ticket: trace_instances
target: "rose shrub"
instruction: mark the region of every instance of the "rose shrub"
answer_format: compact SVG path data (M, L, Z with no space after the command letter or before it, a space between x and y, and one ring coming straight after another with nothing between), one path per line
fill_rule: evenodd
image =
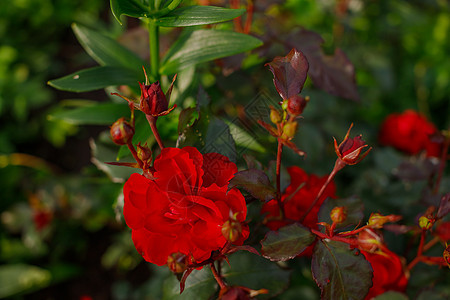
M408 280L401 261L399 257L394 253L388 250L385 250L381 255L377 252L373 253L362 251L361 252L370 263L373 269L373 278L372 280L373 284L369 291L369 292L365 299L368 300L373 298L388 291L394 291L403 292L405 291Z
M312 203L322 186L327 181L327 176L319 177L313 174L309 175L302 169L296 166L294 166L287 169L291 179L291 183L286 189L282 197L282 201L284 204L286 218L296 221L300 219L308 208ZM276 230L288 224L286 221L277 221L277 218L280 219L280 211L276 200L271 200L263 205L261 212L262 215L266 214L265 219L266 225L272 230ZM317 217L320 207L325 199L328 197L335 198L336 187L333 181L327 187L318 201L311 211L304 220L302 224L310 228L317 229Z
M412 110L407 110L401 114L392 114L387 117L382 124L379 135L379 140L381 144L393 147L408 154L413 155L418 153L421 151L426 150L428 156L439 156L440 152L440 148L439 144L431 141L429 136L437 132L437 128L422 115Z
M187 257L189 263L199 263L209 258L212 251L218 250L225 246L227 240L222 233L222 225L231 219L241 223L241 236L233 244L241 245L249 234L248 224L244 223L247 212L245 200L239 190L233 189L227 192L228 182L237 171L237 166L224 156L216 153L201 154L196 148L190 147L179 148L164 148L154 162L153 180L136 173L129 178L124 187L124 215L126 223L132 230L132 239L136 248L145 260L160 266L166 264L169 256L183 254Z

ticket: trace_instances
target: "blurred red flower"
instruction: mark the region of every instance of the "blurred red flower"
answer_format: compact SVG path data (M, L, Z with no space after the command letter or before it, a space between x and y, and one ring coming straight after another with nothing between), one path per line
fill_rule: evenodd
M440 156L440 144L431 141L429 136L437 132L437 128L423 116L417 112L412 110L407 110L401 114L391 114L386 118L381 126L379 136L379 140L381 144L393 147L408 154L413 155L418 153L421 151L426 150L428 156Z
M126 223L132 230L132 238L136 248L145 260L160 266L166 264L169 256L173 254L184 254L192 262L201 262L211 257L211 252L222 248L228 242L222 233L222 226L232 217L242 223L241 237L233 243L240 246L249 234L248 225L244 223L247 212L245 200L241 193L236 189L227 190L228 182L237 171L237 166L224 156L216 153L201 154L196 148L186 147L182 149L174 148L164 148L154 162L154 181L138 174L132 174L124 186L124 215Z
M287 169L291 179L290 185L286 188L285 192L282 196L282 201L284 204L286 218L293 220L299 220L314 200L316 196L319 192L322 186L327 181L327 176L319 177L313 174L309 175L303 170L296 166L294 166ZM266 215L266 225L272 230L276 230L288 224L287 222L274 220L281 217L279 209L275 199L268 202L263 205L261 213ZM334 198L336 188L334 182L331 182L325 190L323 194L311 211L304 220L302 224L310 228L318 229L317 223L318 221L317 217L320 207L324 200L328 197Z
M399 256L388 250L384 250L383 254L361 251L367 260L371 265L373 269L373 276L372 280L373 284L369 291L369 292L365 299L368 300L373 298L388 291L396 291L401 292L405 291L408 281L406 274Z

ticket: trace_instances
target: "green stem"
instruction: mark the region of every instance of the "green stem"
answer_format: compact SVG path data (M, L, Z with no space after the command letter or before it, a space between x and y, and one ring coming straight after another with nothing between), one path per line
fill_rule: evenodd
M159 52L159 25L158 27L153 19L149 19L148 26L149 35L150 57L150 74L151 82L154 82L159 80L160 79L159 72L159 59L160 61Z

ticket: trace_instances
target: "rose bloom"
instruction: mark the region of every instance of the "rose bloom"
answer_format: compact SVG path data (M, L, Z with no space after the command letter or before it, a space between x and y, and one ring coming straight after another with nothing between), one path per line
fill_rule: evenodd
M310 206L319 192L322 186L327 181L327 176L319 177L313 174L309 175L303 170L296 166L294 166L287 169L291 179L290 185L286 188L285 192L282 196L282 200L284 203L286 218L293 220L299 220ZM325 190L323 194L302 223L305 226L316 229L318 228L317 224L318 220L317 217L320 207L325 199L328 197L334 198L336 189L334 182L331 182ZM271 219L280 217L280 211L276 200L275 199L268 202L263 205L261 213L266 215L267 226L272 230L276 230L283 226L287 225L288 223L284 221L271 220ZM299 189L299 188L303 183L304 185Z
M154 162L154 181L136 173L131 175L124 187L124 215L126 223L132 230L132 239L136 248L145 260L160 266L166 264L170 255L180 253L186 255L190 262L201 262L211 257L211 252L222 248L227 242L222 233L222 225L236 214L236 220L242 223L241 237L234 244L241 245L249 234L248 226L244 223L247 212L245 200L241 193L236 189L227 190L228 182L237 171L237 166L224 156L216 153L201 154L195 147L184 147L183 149L173 148L164 148Z
M399 150L412 155L416 154L423 150L426 150L428 156L440 156L440 144L430 141L430 135L431 135L437 132L436 127L420 114L412 110L407 110L401 114L391 114L385 119L381 127L379 135L379 140L381 144L391 146Z
M384 254L373 253L362 251L361 252L372 266L373 272L373 276L372 280L373 284L369 291L369 292L365 299L368 300L373 298L388 291L393 291L404 292L406 288L408 280L401 261L399 257L395 253L385 250Z

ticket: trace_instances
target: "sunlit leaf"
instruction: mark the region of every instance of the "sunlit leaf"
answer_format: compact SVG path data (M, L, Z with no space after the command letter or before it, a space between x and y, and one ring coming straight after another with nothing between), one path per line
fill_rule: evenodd
M186 7L182 7L174 10L168 14L156 20L155 23L156 25L164 27L181 27L201 25L212 24L231 20L237 17L242 15L245 11L245 9L231 9L219 7L211 6L188 6Z
M266 64L270 69L274 76L273 81L278 92L282 99L287 99L300 93L302 89L306 79L309 66L308 62L303 53L293 48L286 57L275 57L272 62Z
M172 74L186 67L243 52L253 49L262 45L262 41L249 35L228 31L211 30L203 29L185 33L175 42L164 57L160 71L161 74Z
M72 124L81 125L110 125L118 119L126 115L129 115L128 105L124 103L97 103L99 104L88 105L76 108L58 111L48 116L49 119L59 119L63 120Z
M364 299L372 285L373 270L370 264L358 250L354 249L350 249L349 245L341 242L320 240L316 244L313 254L311 266L314 279L320 288L322 299Z
M315 236L305 227L300 224L295 223L290 225L282 227L277 231L271 231L266 234L265 238L261 241L262 247L262 252L263 256L273 261L285 261L293 258L300 254L315 241Z
M114 16L118 22L122 25L120 18L123 15L125 15L137 18L142 17L147 17L148 11L149 13L149 8L142 4L141 0L110 0L110 4L111 10Z
M45 287L49 285L51 278L51 274L49 271L35 266L22 264L8 264L0 266L0 298L3 298L17 294Z
M101 65L118 66L134 70L142 70L142 65L149 70L149 65L135 54L111 38L79 24L73 24L72 28L79 42L90 56Z
M107 66L102 66L82 70L60 78L49 81L48 84L53 87L62 90L76 92L85 92L104 88L109 86L124 85L137 85L137 83L141 78L141 73L127 68Z

